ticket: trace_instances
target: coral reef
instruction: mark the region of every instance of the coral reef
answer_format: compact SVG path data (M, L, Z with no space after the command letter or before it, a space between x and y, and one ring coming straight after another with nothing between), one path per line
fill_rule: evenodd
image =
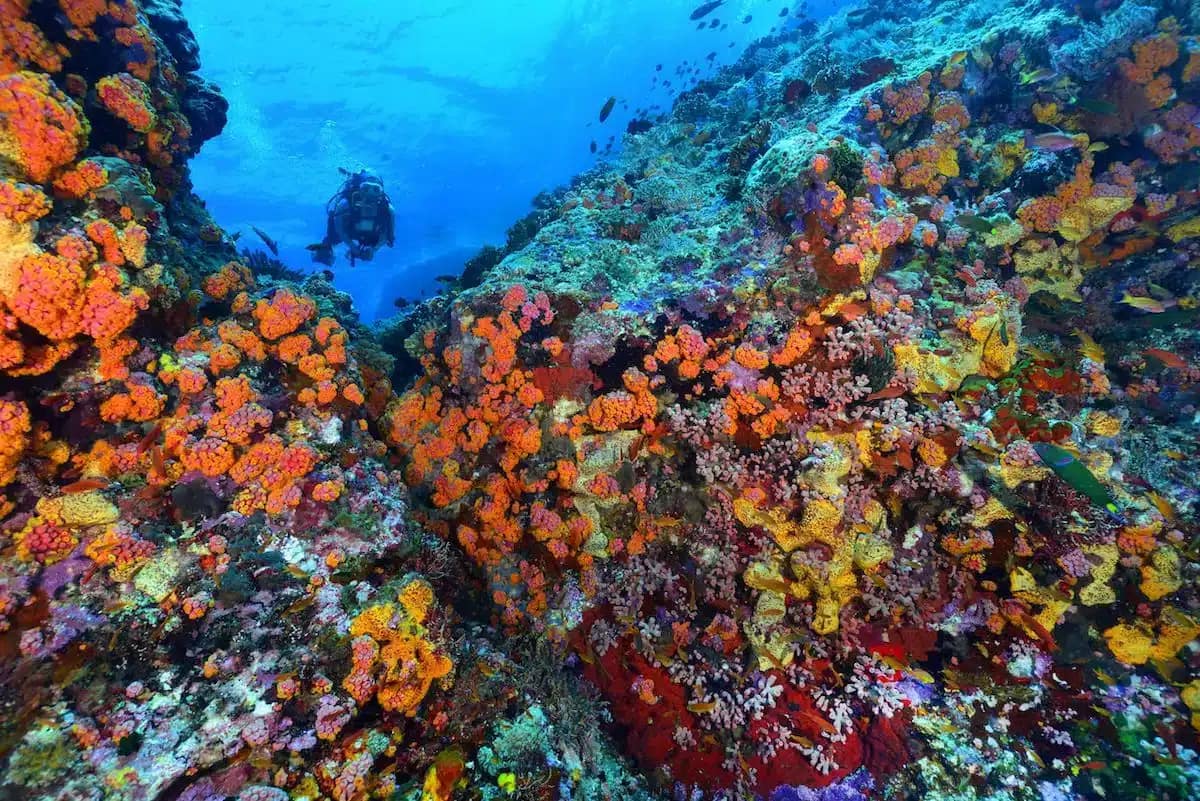
M735 66L679 98L672 113L627 135L621 152L550 196L443 294L413 307L387 332L366 330L328 281L237 250L190 191L186 160L223 125L225 101L196 74L200 55L177 1L9 0L0 4L0 388L0 786L15 797L113 799L553 799L1188 798L1200 795L1200 572L1196 420L1200 384L1199 259L1200 37L1186 8L1169 4L909 3L902 9L842 10L817 29L755 44Z

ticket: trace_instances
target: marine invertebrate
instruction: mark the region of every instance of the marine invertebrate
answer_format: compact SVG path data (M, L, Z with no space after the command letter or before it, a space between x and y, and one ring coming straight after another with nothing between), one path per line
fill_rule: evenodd
M398 603L386 603L366 608L350 623L350 634L355 637L353 645L353 670L343 681L343 687L362 704L374 694L383 709L413 717L434 680L445 677L453 666L450 659L437 651L436 646L426 639L424 624L429 614L433 598L431 586L419 579L404 584L398 591Z
M128 73L121 73L104 77L97 82L95 89L101 104L113 115L124 122L133 130L140 133L147 133L157 125L157 115L153 106L149 89L144 82Z
M34 183L45 183L61 168L71 163L86 145L91 126L77 104L54 85L47 74L21 71L0 76L0 156L14 165Z

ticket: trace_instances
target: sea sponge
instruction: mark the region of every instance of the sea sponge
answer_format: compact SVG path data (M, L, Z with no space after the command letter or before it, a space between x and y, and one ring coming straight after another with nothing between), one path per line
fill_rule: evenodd
M1176 591L1182 586L1182 567L1178 552L1172 547L1164 546L1156 549L1140 568L1142 579L1139 586L1143 594L1151 601L1156 601L1167 595Z
M1090 572L1091 582L1079 590L1079 602L1086 606L1092 606L1112 604L1117 600L1116 592L1109 583L1115 574L1120 556L1118 546L1111 544L1100 544L1083 547L1083 552L1095 560Z
M47 519L55 521L72 528L81 528L108 524L118 522L119 512L116 506L98 491L84 493L41 499L37 505L37 513Z
M1136 624L1120 623L1105 630L1103 634L1113 655L1120 661L1129 665L1140 665L1152 660L1158 662L1169 660L1200 633L1200 624L1173 607L1168 606L1163 608L1153 628L1143 623Z

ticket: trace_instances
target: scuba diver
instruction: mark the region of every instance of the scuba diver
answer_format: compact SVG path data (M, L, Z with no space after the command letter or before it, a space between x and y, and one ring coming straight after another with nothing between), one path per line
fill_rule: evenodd
M341 168L342 174L348 176L340 189L327 203L327 231L322 242L308 246L314 261L329 266L334 263L334 245L348 244L351 266L357 261L370 261L379 247L385 244L389 247L394 246L394 211L384 188L382 180L367 170L360 170L353 173Z

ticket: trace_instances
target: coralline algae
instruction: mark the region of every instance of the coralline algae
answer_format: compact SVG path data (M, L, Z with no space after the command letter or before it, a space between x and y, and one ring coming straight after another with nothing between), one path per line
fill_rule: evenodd
M672 114L628 136L621 153L540 202L500 249L485 249L450 290L375 331L360 326L346 297L261 255L247 265L189 188L187 159L224 124L225 101L197 75L197 48L176 2L11 0L0 6L0 750L4 792L25 799L553 799L1187 798L1199 796L1200 678L1196 445L1200 110L1200 22L1185 3L928 2L841 12L820 26L754 45L738 63L680 98Z

